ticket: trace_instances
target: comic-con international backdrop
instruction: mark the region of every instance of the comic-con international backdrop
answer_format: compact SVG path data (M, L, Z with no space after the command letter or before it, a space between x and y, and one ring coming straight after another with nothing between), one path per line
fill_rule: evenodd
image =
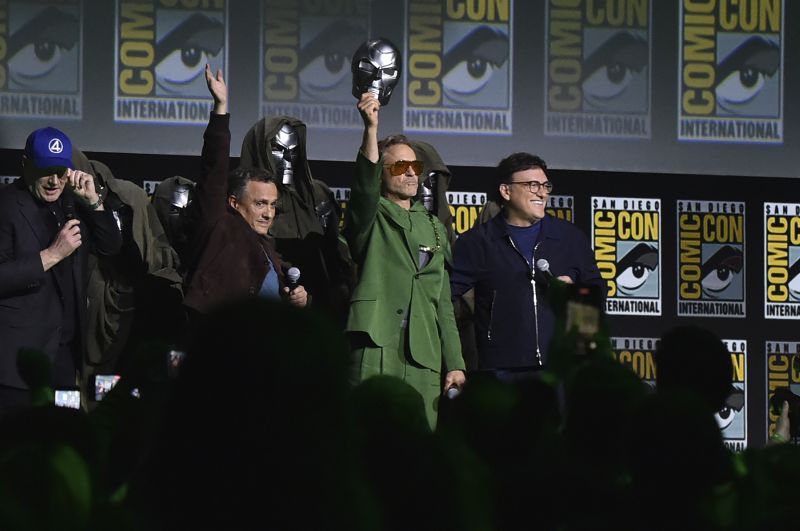
M231 86L233 139L240 139L258 115L296 115L309 125L311 159L349 161L350 153L341 147L358 141L360 122L350 91L350 54L368 37L385 36L403 50L403 78L382 118L383 131L404 131L435 144L449 163L484 166L496 164L496 153L535 148L557 168L736 175L794 176L800 151L795 128L800 127L799 80L791 66L800 60L796 39L800 5L786 0L260 0L1 0L0 5L0 148L16 148L35 124L58 122L86 149L109 152L195 154L197 131L202 128L210 105L202 82L205 62L224 71Z
M456 234L469 230L492 193L490 165L519 149L538 153L547 160L555 187L548 211L579 226L589 238L608 291L607 314L616 358L651 385L656 373L653 356L658 336L671 325L692 323L709 327L726 342L733 364L730 397L717 418L731 449L762 444L775 425L766 400L779 386L800 392L800 188L794 178L800 163L800 89L798 40L799 3L781 0L285 0L0 0L0 175L1 182L18 172L18 150L31 130L48 124L63 128L81 148L108 163L116 175L136 181L150 192L159 179L178 173L193 178L210 105L201 72L206 61L223 70L230 85L234 156L248 127L265 115L288 114L302 119L309 126L309 150L314 176L327 182L346 209L353 158L360 141L360 121L351 92L350 53L369 36L387 36L403 51L404 77L381 116L381 133L402 132L434 144L454 173L448 196Z

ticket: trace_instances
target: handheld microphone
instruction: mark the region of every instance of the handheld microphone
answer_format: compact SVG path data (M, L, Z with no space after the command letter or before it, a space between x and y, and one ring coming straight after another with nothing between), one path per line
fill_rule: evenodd
M68 221L76 218L75 206L75 202L74 197L71 193L64 193L62 201L62 208L66 221Z
M299 280L301 275L299 268L295 267L291 267L287 272L288 285L290 292L294 290L299 284Z
M460 395L461 391L459 388L455 387L451 387L446 390L446 395L448 399L454 399Z
M535 265L537 270L542 273L544 277L548 283L554 280L554 276L550 270L549 262L545 259L541 258L536 261Z

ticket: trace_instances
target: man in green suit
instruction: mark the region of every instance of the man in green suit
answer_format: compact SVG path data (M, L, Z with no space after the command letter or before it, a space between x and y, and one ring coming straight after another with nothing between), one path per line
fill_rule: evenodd
M448 272L444 266L451 258L446 228L419 203L411 201L416 195L422 166L405 137L400 135L377 142L379 104L370 92L360 97L358 107L365 125L361 148L356 160L356 178L353 184L346 216L344 233L359 269L359 279L351 300L347 328L353 350L353 377L356 382L380 373L396 376L411 384L422 395L430 425L435 428L441 389L460 388L465 381L464 364L452 306Z

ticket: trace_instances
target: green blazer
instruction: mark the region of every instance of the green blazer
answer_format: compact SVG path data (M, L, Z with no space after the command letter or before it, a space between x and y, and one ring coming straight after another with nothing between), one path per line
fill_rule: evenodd
M380 193L383 158L375 165L359 152L356 163L356 174L346 212L344 233L358 267L359 279L352 296L346 331L367 333L375 344L382 347L394 347L403 319L408 319L408 340L411 356L418 364L436 371L465 369L452 305L449 277L445 264L452 258L445 228L435 216L430 216L421 203L414 203L409 211L382 197ZM440 247L424 267L419 267L420 246L434 248L438 243Z

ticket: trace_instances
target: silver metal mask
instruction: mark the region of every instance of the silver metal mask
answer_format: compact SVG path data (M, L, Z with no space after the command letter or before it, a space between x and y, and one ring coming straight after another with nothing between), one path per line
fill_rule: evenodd
M352 93L358 100L364 92L369 92L375 95L381 105L387 105L393 90L400 78L401 68L401 54L395 45L387 39L383 38L365 41L354 53L351 68L353 76L353 84Z
M299 136L295 128L287 123L284 123L271 141L271 152L276 168L276 173L281 176L283 184L289 185L293 184L293 169L299 154Z
M192 203L195 192L193 184L185 179L176 176L163 181L155 188L153 202L156 212L170 243L178 253L182 253L188 241L189 228L191 224L188 207Z
M420 183L419 192L420 199L427 210L435 214L437 206L436 189L437 181L439 176L439 172L429 172L427 178Z
M190 186L181 183L177 183L172 191L171 204L176 207L182 209L187 207L191 201L190 194L191 191Z

